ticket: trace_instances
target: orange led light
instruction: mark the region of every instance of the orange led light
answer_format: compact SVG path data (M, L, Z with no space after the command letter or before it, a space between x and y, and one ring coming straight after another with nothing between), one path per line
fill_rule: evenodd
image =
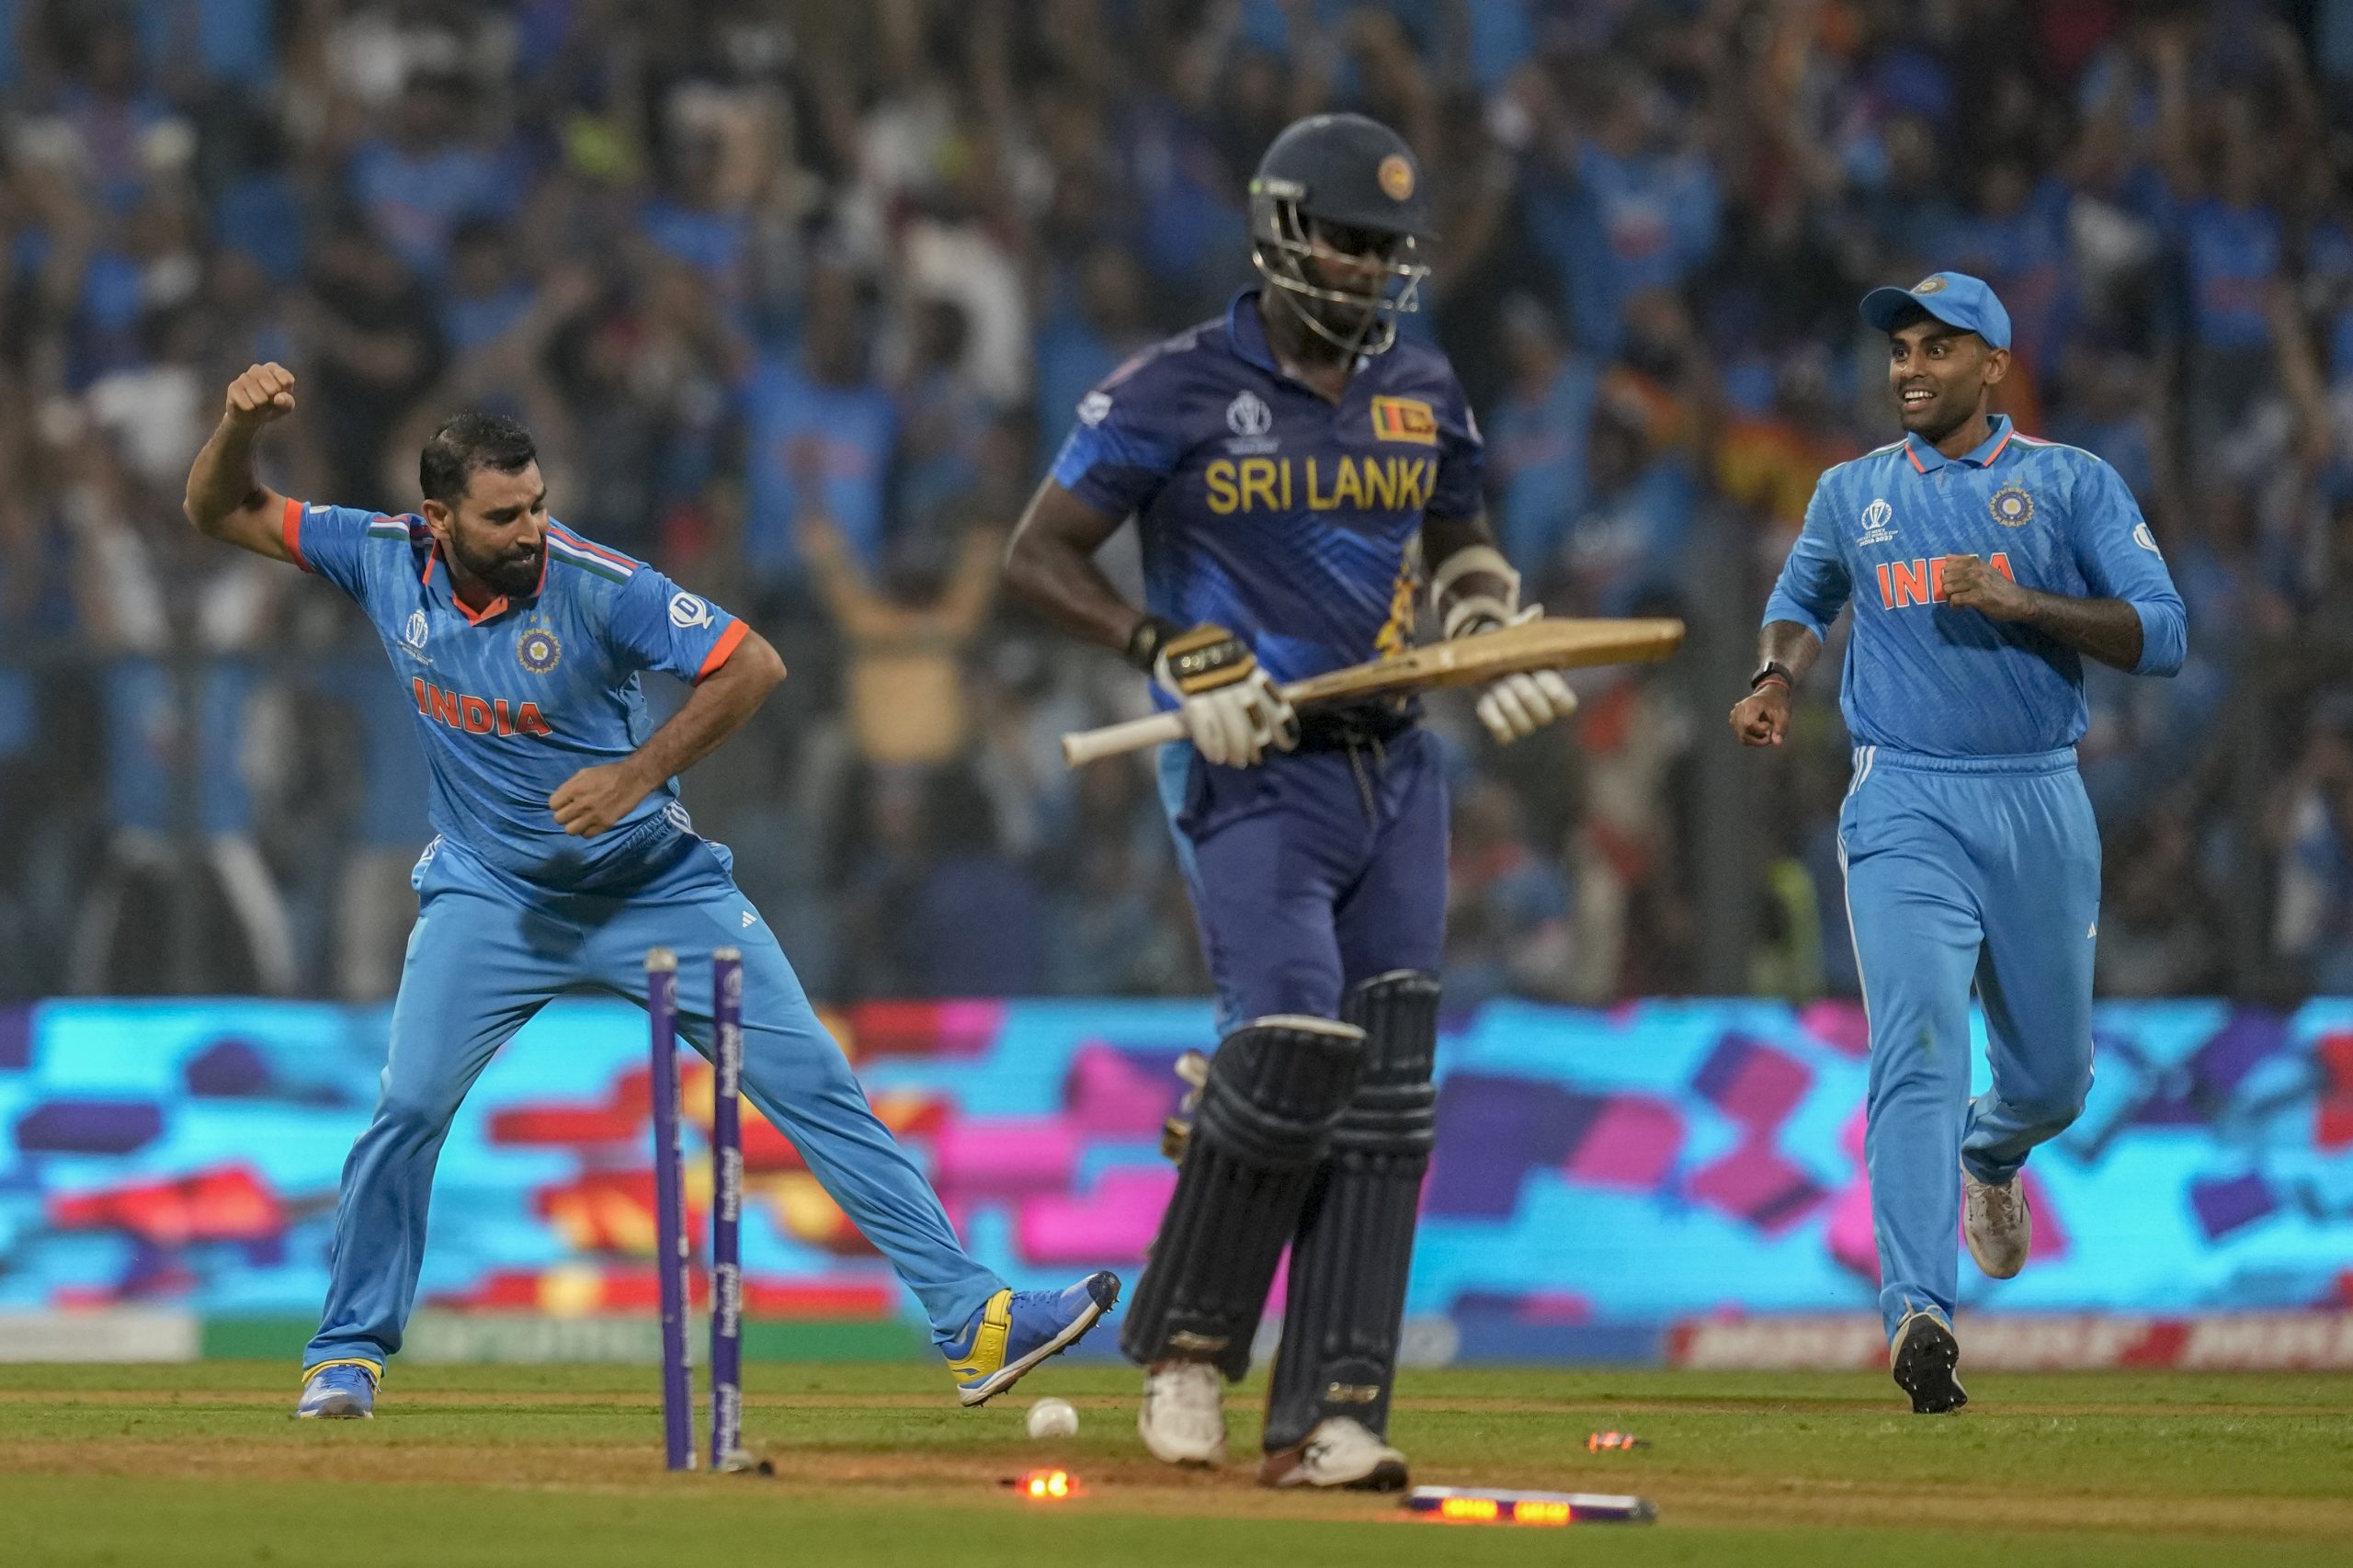
M1453 1497L1443 1500L1438 1511L1442 1518L1457 1520L1492 1522L1499 1517L1499 1506L1495 1499L1473 1497Z
M1064 1470L1030 1471L1018 1483L1021 1491L1030 1499L1041 1501L1063 1501L1077 1494L1079 1490L1076 1477Z
M1524 1500L1513 1504L1513 1521L1524 1525L1564 1526L1572 1522L1573 1511L1566 1503Z

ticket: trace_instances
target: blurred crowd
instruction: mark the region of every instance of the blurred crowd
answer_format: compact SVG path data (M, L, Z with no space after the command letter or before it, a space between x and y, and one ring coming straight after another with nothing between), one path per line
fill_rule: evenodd
M1418 334L1449 352L1486 428L1492 515L1533 597L1557 613L1686 615L1693 646L1674 665L1584 676L1577 721L1502 752L1449 700L1431 705L1455 768L1449 994L1583 1001L1713 989L1810 996L1854 989L1832 833L1847 760L1827 660L1781 752L1741 755L1721 724L1747 669L1756 614L1820 471L1893 435L1881 347L1853 314L1864 289L1952 267L1992 279L2018 325L2006 407L2027 429L2098 451L2140 496L2190 608L2191 664L2171 683L2096 674L2084 763L2109 838L2100 983L2112 994L2353 988L2353 0L14 0L0 11L0 789L18 851L0 863L0 994L215 989L369 998L390 994L413 904L405 876L428 830L405 704L364 623L329 588L195 538L177 513L183 478L230 376L257 358L297 371L301 409L271 435L269 481L302 498L409 511L423 433L460 405L510 410L536 430L559 517L748 614L793 671L756 726L688 780L699 828L726 841L817 996L1199 993L1206 982L1165 825L1142 763L1063 769L1056 735L1141 709L1141 682L995 599L997 551L1088 387L1144 343L1217 312L1250 278L1242 188L1261 148L1291 118L1340 106L1388 119L1418 149L1440 217Z

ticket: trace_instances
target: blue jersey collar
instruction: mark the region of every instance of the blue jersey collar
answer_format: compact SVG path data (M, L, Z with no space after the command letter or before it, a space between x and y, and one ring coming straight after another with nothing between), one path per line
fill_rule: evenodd
M2007 415L1995 415L1991 420L1989 436L1980 446L1958 459L1949 460L1932 445L1915 433L1907 434L1905 440L1906 453L1913 467L1924 475L1956 460L1981 469L1991 466L2007 447L2013 434L2012 422Z
M1263 320L1256 306L1261 290L1252 288L1240 290L1230 302L1226 319L1229 339L1239 357L1273 375L1284 376L1267 339Z
M451 606L472 624L478 625L503 613L516 603L533 603L544 594L551 551L543 547L541 572L538 582L529 593L519 597L500 595L479 611L470 608L458 595L454 579L445 584L445 593ZM441 557L440 546L437 538L429 546L421 572L421 585L430 585Z
M1267 339L1263 320L1257 302L1263 291L1255 287L1238 292L1229 303L1225 320L1230 342L1237 357L1282 380L1294 382L1320 399L1321 395L1284 369L1279 364ZM1351 387L1357 374L1366 369L1368 358L1360 355L1351 367Z

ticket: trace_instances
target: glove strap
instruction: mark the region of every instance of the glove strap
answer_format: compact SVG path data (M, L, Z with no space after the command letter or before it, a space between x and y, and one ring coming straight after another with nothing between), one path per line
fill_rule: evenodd
M1256 668L1256 660L1247 646L1223 628L1204 624L1165 640L1158 655L1169 685L1183 696L1190 697L1214 691L1246 679Z

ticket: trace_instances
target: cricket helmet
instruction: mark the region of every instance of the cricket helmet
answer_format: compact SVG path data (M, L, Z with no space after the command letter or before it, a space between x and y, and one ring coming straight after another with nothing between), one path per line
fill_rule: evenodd
M1417 241L1430 238L1427 199L1419 165L1404 139L1389 128L1363 115L1332 112L1291 123L1269 144L1249 185L1253 263L1317 335L1351 353L1381 353L1394 345L1397 315L1418 309L1417 290L1428 269L1416 256ZM1382 263L1369 290L1334 286L1311 270L1319 252L1358 256L1370 239ZM1335 233L1347 236L1344 246L1329 243Z

